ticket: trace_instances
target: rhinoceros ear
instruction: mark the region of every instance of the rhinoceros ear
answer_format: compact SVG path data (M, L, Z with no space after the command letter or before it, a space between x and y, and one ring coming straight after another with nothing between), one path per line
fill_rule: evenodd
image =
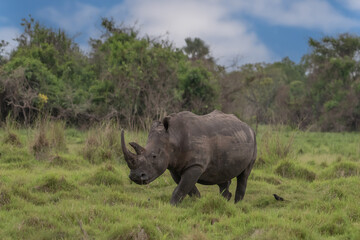
M168 116L166 117L164 117L163 122L164 127L167 132L168 130L170 121L170 117Z

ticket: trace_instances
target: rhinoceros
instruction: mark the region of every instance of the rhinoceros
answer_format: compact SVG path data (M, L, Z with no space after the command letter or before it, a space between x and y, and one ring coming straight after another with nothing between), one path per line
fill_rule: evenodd
M162 122L158 121L154 122L149 133L145 148L134 142L128 143L135 149L136 155L127 149L124 138L124 129L121 133L121 144L124 157L130 170L129 179L138 184L148 184L164 173L168 168L174 181L178 184L172 194L170 202L173 206L180 203L186 195L201 197L195 184L213 185L217 184L223 197L229 200L232 195L229 191L229 186L232 178L237 177L237 184L235 198L235 203L243 199L247 184L247 180L257 156L257 149L255 132L246 124L231 114L225 114L216 110L208 114L200 116L187 111L171 114L163 118Z

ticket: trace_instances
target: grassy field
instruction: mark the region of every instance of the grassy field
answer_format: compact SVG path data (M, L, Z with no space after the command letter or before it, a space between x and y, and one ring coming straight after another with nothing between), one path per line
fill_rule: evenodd
M14 123L9 123L0 130L0 239L360 239L360 133L330 133L302 132L290 130L285 127L260 127L258 135L258 159L249 179L247 191L243 201L235 205L232 200L228 202L219 195L217 186L197 186L203 196L199 199L187 197L177 208L168 204L175 185L168 171L148 186L140 186L130 182L127 176L129 172L121 154L119 129L111 123L104 124L88 131L65 129L63 123L55 123L44 122L32 129L18 129ZM147 133L127 132L126 141L136 141L142 144L146 142ZM274 192L286 200L277 202L273 196ZM234 196L236 184L234 180L230 189Z

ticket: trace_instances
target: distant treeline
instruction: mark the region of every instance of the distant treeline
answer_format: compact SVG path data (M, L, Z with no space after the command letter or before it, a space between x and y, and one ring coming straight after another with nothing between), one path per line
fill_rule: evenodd
M226 70L223 66L218 65L209 54L209 46L198 38L185 38L186 45L183 49L176 48L168 40L140 35L136 28L117 24L111 19L104 18L102 22L103 34L99 39L90 39L91 53L84 53L70 36L62 30L49 28L30 17L22 20L23 32L17 39L18 47L8 56L4 56L5 41L0 41L0 120L4 121L8 115L20 122L30 124L40 116L48 116L52 118L64 120L68 123L77 126L86 126L105 119L115 119L124 126L138 128L147 128L153 119L159 119L169 113L187 110L200 114L204 114L216 109L235 114L241 119L255 124L262 123L282 123L295 127L326 131L351 131L360 129L360 37L346 33L335 37L324 37L320 40L309 39L310 52L302 57L301 63L297 64L286 58L279 62L269 63L246 64Z

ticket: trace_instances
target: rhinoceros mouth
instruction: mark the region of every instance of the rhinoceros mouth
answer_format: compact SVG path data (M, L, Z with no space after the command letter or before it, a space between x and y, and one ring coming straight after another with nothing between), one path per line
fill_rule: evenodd
M150 183L156 179L156 177L155 177L151 179L134 179L130 178L132 181L139 185L146 185Z

